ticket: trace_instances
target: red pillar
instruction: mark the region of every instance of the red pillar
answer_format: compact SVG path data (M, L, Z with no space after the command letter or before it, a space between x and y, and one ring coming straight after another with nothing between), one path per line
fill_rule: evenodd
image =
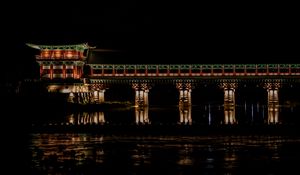
M225 74L225 70L223 69L225 69L223 64L222 67L222 73L223 77Z
M81 77L81 73L82 73L81 67L77 67L77 78L80 78Z
M234 64L233 66L233 74L235 77L236 73L236 68Z
M203 68L201 64L200 69L200 76L204 75L203 74L203 70L202 72Z
M145 71L145 75L148 76L148 66L146 64L146 66L145 69L146 67Z
M51 64L50 67L50 79L53 79L53 64Z
M40 78L42 78L43 68L43 64L40 64Z
M104 75L104 67L102 65L101 73L103 77Z
M77 78L77 75L76 77L77 73L77 67L78 66L74 65L73 70L73 78Z
M84 58L83 51L80 52L80 57L81 59Z
M77 54L76 50L72 50L72 55L74 56L71 56L77 59L78 58L78 54Z
M255 68L255 75L258 75L258 65L256 63Z
M93 70L91 66L90 71L90 75L93 76Z
M63 77L65 80L66 76L66 66L67 65L63 64Z

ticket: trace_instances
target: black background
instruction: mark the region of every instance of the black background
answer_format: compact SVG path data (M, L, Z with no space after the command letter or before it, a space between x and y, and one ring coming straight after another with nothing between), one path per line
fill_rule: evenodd
M90 46L128 51L132 55L128 58L130 63L236 63L299 63L299 12L294 4L267 2L269 3L232 3L226 2L219 3L185 2L181 1L175 2L160 2L150 1L144 2L125 0L127 1L113 1L91 2L87 1L75 2L46 1L40 2L11 2L3 8L7 11L2 11L2 52L2 63L7 66L2 66L8 77L16 77L20 78L32 76L37 72L33 72L34 66L34 55L38 52L26 46L25 43L46 44L72 44L88 42ZM120 61L116 59L113 63Z

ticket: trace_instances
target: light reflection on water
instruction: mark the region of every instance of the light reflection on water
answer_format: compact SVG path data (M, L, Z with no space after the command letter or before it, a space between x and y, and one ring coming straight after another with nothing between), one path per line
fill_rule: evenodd
M71 114L67 116L67 120L69 124L77 125L84 124L82 125L91 124L103 124L105 123L104 112L100 111L95 111L91 112L83 112L74 114L74 113Z
M160 107L155 106L120 109L113 109L101 111L83 111L61 116L40 117L33 121L33 125L45 126L61 126L57 133L41 133L45 131L53 132L50 127L40 132L37 128L36 134L31 134L30 150L32 174L134 174L255 174L285 174L288 170L299 172L298 168L300 164L300 136L288 136L293 130L279 136L257 132L231 134L209 133L205 134L201 133L207 128L201 126L213 126L218 129L220 125L236 126L261 125L296 124L300 125L300 109L296 105L292 108L278 105L263 105L259 103L246 103L239 105L235 105L228 103L224 105L213 104ZM182 130L171 130L180 128L192 128L191 133L195 128L201 130L199 135L195 134L183 136ZM141 126L148 129L152 126L163 126L154 128L148 133L134 133L148 130L139 130ZM86 130L78 131L82 127L87 128L93 128L93 134L86 134ZM160 132L170 130L166 136ZM76 126L69 130L64 130L70 126ZM118 127L123 125L129 125L129 127ZM277 133L284 133L279 129ZM110 128L105 126L118 126ZM167 126L177 126L172 128ZM103 128L108 128L108 132ZM128 129L128 134L124 128ZM134 130L131 128L139 128Z
M258 136L260 135L247 136L146 136L137 137L131 136L112 136L92 134L70 134L32 134L31 144L29 146L32 158L31 167L33 172L41 174L52 173L70 173L91 172L101 174L126 173L133 174L143 174L164 173L168 172L174 174L204 173L223 174L232 173L241 174L259 172L269 174L275 174L284 172L291 169L299 172L297 165L300 160L300 137L282 136Z
M205 125L223 125L264 124L268 125L293 123L295 124L300 122L298 115L300 114L300 108L289 108L278 105L262 105L258 103L255 104L233 105L229 103L224 105L211 105L211 104L200 106L173 106L168 108L162 107L136 107L124 109L115 109L103 111L85 111L73 113L61 117L60 120L55 121L51 120L51 126L54 123L68 125L108 125L112 124L133 125L144 125L169 124L192 125L196 124Z

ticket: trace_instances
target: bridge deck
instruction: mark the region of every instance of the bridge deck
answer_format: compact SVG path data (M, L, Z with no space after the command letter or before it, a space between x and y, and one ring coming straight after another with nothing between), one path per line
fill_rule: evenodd
M195 64L183 65L168 65L164 64L160 65L131 65L109 64L89 64L91 70L89 76L92 77L248 77L248 76L252 77L256 76L260 77L271 76L300 76L300 64L249 64L227 65L215 65L217 64L209 65L199 65Z

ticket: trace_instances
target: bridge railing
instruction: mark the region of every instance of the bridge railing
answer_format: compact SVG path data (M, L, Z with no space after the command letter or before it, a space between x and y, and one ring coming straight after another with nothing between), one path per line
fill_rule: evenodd
M158 64L136 65L132 64L128 65L114 64L88 64L91 69L90 76L94 77L109 76L119 76L123 77L138 76L160 77L185 76L189 77L194 76L253 76L271 76L294 75L300 75L300 64L181 64L174 65L162 64Z

